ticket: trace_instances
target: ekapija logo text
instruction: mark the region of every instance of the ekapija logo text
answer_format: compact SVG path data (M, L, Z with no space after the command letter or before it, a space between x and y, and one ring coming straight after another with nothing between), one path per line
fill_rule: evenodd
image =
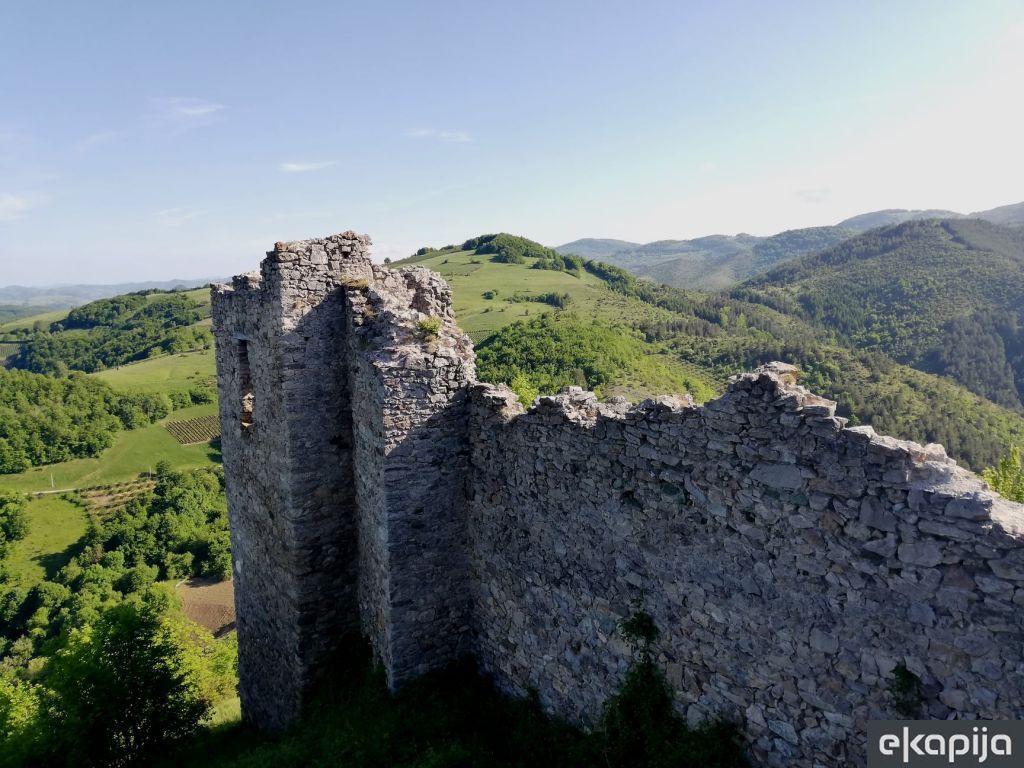
M889 768L897 766L912 766L923 768L942 765L969 766L999 766L1020 765L1014 761L1014 737L1021 737L1024 732L1024 721L960 721L873 721L868 723L868 768Z

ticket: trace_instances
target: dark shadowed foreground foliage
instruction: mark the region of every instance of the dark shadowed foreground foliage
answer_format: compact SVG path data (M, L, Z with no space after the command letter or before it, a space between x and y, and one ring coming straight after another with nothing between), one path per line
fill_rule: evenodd
M516 701L500 697L469 663L428 675L392 696L387 692L381 670L372 668L365 646L351 641L302 722L285 736L277 739L259 735L243 726L220 730L192 744L185 753L171 756L165 766L185 767L282 768L289 766L345 766L349 768L464 768L493 767L608 768L730 767L746 765L734 725L718 722L690 730L672 709L669 691L654 663L639 661L633 666L620 693L611 700L601 724L589 735L544 715L535 700Z

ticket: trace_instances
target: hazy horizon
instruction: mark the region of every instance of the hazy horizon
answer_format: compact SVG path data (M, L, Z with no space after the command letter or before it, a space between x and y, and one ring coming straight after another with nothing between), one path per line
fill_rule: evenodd
M7 288L50 289L57 289L82 285L131 285L143 283L188 283L211 282L230 279L236 273L217 275L207 275L162 277L158 276L100 282L92 281L73 281L22 283L0 283L0 291ZM709 232L684 238L661 238L662 242L714 236L730 236L743 235L766 236L777 234L786 230L775 230L767 232L753 232L741 230L734 232ZM629 241L624 238L611 236L599 237L584 234L579 237L556 243L541 243L553 248L582 239L614 240L644 244L658 241ZM242 269L241 272L254 271L265 254L274 244L268 242L264 250L253 254L251 265ZM341 233L340 230L332 232L322 232L309 234L296 239L311 239ZM476 237L484 232L474 232L455 238L453 242L457 244L469 237ZM845 219L865 213L879 212L885 210L907 210L905 209L874 209L853 213ZM835 225L840 222L831 221L805 225L810 227ZM387 257L397 260L413 255L414 248L410 252ZM424 243L417 247L425 246L440 247L449 243ZM915 210L948 210L933 206ZM374 252L375 261L380 262L384 257ZM967 214L979 211L952 211ZM512 232L515 234L529 237L528 234ZM1000 207L1005 204L1001 204L993 207ZM375 250L371 245L371 251Z
M286 9L267 4L183 2L172 6L58 3L0 9L0 21L8 32L0 79L6 99L0 127L0 285L109 284L248 271L277 240L304 239L352 229L372 235L375 258L402 258L424 244L439 246L485 232L508 231L554 246L586 236L644 242L743 232L766 235L888 208L945 209L968 213L1021 201L1023 109L1013 87L1024 66L1024 7L1010 1L960 7L923 2L818 7L725 3L712 8L659 1L597 11L590 3L525 3L506 8L454 2L440 6L308 3Z

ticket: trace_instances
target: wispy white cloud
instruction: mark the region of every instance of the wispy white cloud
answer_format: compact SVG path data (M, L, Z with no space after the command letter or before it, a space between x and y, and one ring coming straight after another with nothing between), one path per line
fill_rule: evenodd
M279 164L279 171L286 173L299 173L317 171L335 165L335 161L327 161L325 162L283 162Z
M416 138L431 138L436 140L457 143L465 143L472 142L473 138L468 132L460 130L445 130L421 128L408 130L408 136Z
M204 215L209 212L202 209L198 209L183 207L179 208L172 208L156 211L153 215L157 222L163 226L173 228L179 227L191 220Z
M75 151L82 153L91 150L97 146L119 138L126 134L122 131L114 131L112 130L93 133L76 142L74 146Z
M816 204L827 202L831 196L831 190L828 188L810 188L808 189L800 189L795 191L795 195L801 200L807 203Z
M0 222L7 221L13 221L25 218L29 211L43 201L39 196L24 194L0 193Z
M207 125L219 121L225 108L222 104L195 98L179 97L151 98L153 110L151 117L160 123L182 129Z

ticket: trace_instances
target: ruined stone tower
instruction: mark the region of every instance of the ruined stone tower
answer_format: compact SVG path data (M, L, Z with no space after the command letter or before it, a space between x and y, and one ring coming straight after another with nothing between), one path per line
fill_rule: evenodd
M472 345L454 323L449 287L435 274L417 267L391 270L370 263L367 238L349 234L276 245L256 272L212 291L223 443L234 561L243 714L261 728L284 729L300 712L321 664L343 632L357 629L367 637L393 687L468 653L506 693L536 690L547 709L586 725L620 683L630 656L615 627L640 597L661 631L656 651L681 708L693 721L721 713L741 720L753 754L768 765L863 764L866 720L891 719L894 670L901 664L922 681L921 717L1024 718L1024 509L998 497L934 446L923 447L847 426L831 402L806 392L780 364L735 379L724 396L699 408L679 400L601 403L583 390L542 398L526 412L507 388L475 382Z

